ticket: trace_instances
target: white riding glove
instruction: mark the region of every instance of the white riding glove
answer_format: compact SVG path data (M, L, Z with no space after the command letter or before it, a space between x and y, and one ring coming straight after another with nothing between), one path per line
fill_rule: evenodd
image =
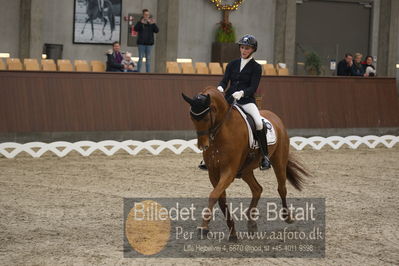
M218 86L217 89L221 92L222 92L223 94L224 90L222 86Z
M241 90L241 91L234 92L232 95L237 101L241 99L243 97L244 93L245 92Z

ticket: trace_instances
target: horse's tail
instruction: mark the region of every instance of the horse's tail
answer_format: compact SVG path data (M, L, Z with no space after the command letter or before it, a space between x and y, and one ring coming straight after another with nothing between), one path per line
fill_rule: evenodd
M292 154L293 153L289 153L288 158L288 162L286 172L287 178L289 182L293 185L293 187L300 191L301 191L304 183L304 177L306 177L310 176L310 174L303 164L298 161Z
M108 15L110 23L111 29L113 31L115 30L115 26L116 22L115 21L115 17L112 4L109 0L105 0L104 3L104 5L108 7Z

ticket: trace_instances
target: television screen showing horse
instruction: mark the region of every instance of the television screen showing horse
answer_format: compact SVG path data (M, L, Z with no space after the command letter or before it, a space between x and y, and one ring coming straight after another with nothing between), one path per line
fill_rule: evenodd
M74 28L73 43L110 44L116 41L120 41L122 0L75 0L74 11Z

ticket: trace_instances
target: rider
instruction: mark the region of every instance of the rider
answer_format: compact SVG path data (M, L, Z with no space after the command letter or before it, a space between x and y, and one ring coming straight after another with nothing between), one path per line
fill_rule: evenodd
M98 0L98 4L100 13L103 17L104 16L104 12L103 14L104 8L104 0Z
M232 103L235 99L242 108L254 118L257 136L262 154L262 161L260 165L260 170L265 170L270 168L270 162L268 158L267 138L266 137L267 129L265 124L263 123L262 118L256 105L254 95L258 87L260 81L262 70L260 65L252 58L253 53L256 52L258 44L256 38L252 35L246 34L237 43L239 46L241 58L231 61L227 66L224 76L217 89L221 92L224 92L230 81L230 87L226 90L225 97L229 103ZM198 168L205 170L208 168L202 160Z

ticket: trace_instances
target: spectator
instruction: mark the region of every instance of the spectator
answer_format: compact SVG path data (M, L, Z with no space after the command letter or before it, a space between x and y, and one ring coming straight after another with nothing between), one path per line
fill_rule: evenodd
M135 66L134 62L131 57L131 53L127 52L125 53L125 57L123 61L122 62L123 66L124 64L124 72L134 72L134 68Z
M111 45L113 45L113 48L107 52L107 61L106 65L107 65L106 71L113 72L123 72L124 68L124 66L122 63L123 58L121 53L120 50L120 44L119 42L115 42Z
M371 56L367 56L365 61L363 65L365 76L372 77L374 77L376 75L376 71L374 66L373 63L373 57Z
M138 33L137 46L138 44L139 60L137 66L137 71L140 72L143 58L145 55L146 61L146 72L150 72L150 60L152 47L154 43L154 33L158 33L159 30L156 24L156 20L152 18L148 9L143 9L143 15L140 21L138 21L134 27L134 30Z
M352 69L353 62L353 58L352 54L348 53L346 55L345 53L345 58L338 63L337 70L337 76L351 76L352 74L351 67Z
M354 56L353 64L351 69L352 75L353 76L365 76L364 68L362 64L361 63L363 55L359 53L356 53Z

